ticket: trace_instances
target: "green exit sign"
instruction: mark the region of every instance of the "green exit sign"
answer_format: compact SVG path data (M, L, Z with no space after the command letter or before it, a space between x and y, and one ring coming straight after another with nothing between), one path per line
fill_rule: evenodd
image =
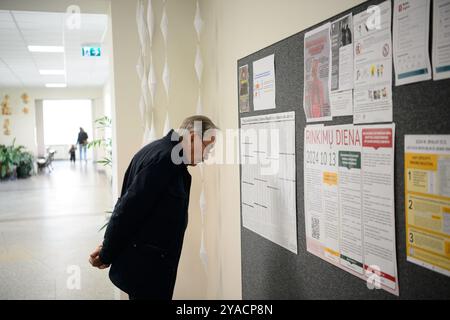
M82 48L82 56L93 57L100 57L101 55L101 49L100 47L84 46Z

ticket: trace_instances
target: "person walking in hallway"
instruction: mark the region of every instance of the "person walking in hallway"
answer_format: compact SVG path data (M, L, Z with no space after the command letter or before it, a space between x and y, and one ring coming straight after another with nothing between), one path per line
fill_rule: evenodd
M73 161L75 164L76 158L76 147L73 145L72 145L69 151L70 156L70 160L71 164Z
M77 144L79 145L79 148L80 162L83 158L82 156L84 152L84 159L86 161L87 161L86 154L87 145L88 141L88 135L84 130L84 129L80 127L80 129L77 140Z
M103 243L96 248L89 258L91 265L100 269L110 268L109 276L112 283L129 295L130 299L172 299L184 236L188 221L188 211L191 177L186 166L194 166L206 159L215 141L216 125L206 116L193 116L184 120L178 132L171 130L166 136L143 147L133 158L125 174L122 189L105 232Z

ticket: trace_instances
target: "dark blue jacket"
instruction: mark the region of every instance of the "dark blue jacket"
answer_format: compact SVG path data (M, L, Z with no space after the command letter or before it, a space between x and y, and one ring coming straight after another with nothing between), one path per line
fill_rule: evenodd
M149 144L140 150L133 158L125 174L121 194L115 206L104 236L103 247L100 253L100 260L105 264L111 264L109 275L112 282L119 288L133 297L155 299L171 299L175 283L178 264L181 252L185 230L188 222L188 211L191 177L184 163L176 164L171 159L172 150L179 141L171 141L173 129L165 137Z

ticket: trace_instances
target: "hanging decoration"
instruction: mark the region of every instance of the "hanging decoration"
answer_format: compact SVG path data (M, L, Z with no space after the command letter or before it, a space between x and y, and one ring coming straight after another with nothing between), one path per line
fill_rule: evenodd
M4 119L3 126L4 131L3 132L5 136L7 136L11 135L10 124L10 119Z
M162 78L165 91L166 92L167 100L169 100L170 79L170 72L168 62L166 57Z
M169 21L167 13L166 5L166 1L164 1L164 5L163 10L160 27L164 42L165 50L165 59L162 77L163 84L166 95L167 100L166 117L163 132L165 136L171 129L170 119L169 112L169 107L168 109L170 98L169 100L170 82L171 84L170 77L170 70L168 60L168 35Z
M169 23L167 14L166 9L166 5L164 4L160 27L164 42L166 48L167 50L168 32L168 25Z
M169 112L167 112L166 115L164 127L163 131L163 135L167 135L171 129L171 124L169 116Z
M23 107L22 111L24 114L28 114L29 112L28 104L29 102L29 96L25 93L24 92L21 96L22 102L24 103L24 107Z
M196 112L199 116L203 114L202 91L202 86L203 62L201 53L200 44L201 36L204 24L203 20L201 16L200 7L199 1L197 0L196 5L196 11L194 19L194 28L196 32L197 38L196 54L195 56L194 67L196 75L198 82L198 94ZM208 268L208 254L206 249L205 236L206 205L206 201L204 183L204 166L201 162L198 166L200 171L201 179L201 191L199 201L199 205L201 217L201 239L200 250L199 255L205 271L206 272Z
M1 104L2 110L2 115L11 115L12 113L10 105L9 96L10 95L5 95L3 99Z
M196 114L201 115L203 114L203 106L202 102L201 91L199 87L198 99L197 101Z
M154 34L155 20L152 0L148 0L147 11L147 24L149 40L149 45L151 49L153 46L153 38Z
M151 127L149 134L148 141L149 143L155 141L157 138L156 130L154 120L154 114L152 110L151 116L152 114Z
M139 80L142 80L143 75L145 70L144 59L142 52L139 54L138 61L136 66L136 70L138 75Z
M200 36L203 29L204 22L203 21L200 12L199 2L197 0L196 7L196 12L194 20L194 26L197 36L198 42L200 42Z
M148 77L148 86L151 99L152 107L154 104L156 94L157 86L157 79L153 61L153 57L151 53L150 55L150 65Z
M147 144L150 136L150 129L148 123L148 112L150 108L150 98L153 102L153 98L150 91L150 84L152 80L150 71L147 66L145 57L147 56L147 46L151 49L153 36L154 22L153 10L152 5L152 1L148 0L147 5L147 12L145 9L145 5L144 0L138 0L136 10L136 21L140 47L141 48L136 67L136 71L140 82L141 95L138 106L144 132L143 135L143 145Z
M138 0L137 2L136 15L136 20L138 32L142 55L145 56L145 52L148 41L148 31L145 18L144 0Z

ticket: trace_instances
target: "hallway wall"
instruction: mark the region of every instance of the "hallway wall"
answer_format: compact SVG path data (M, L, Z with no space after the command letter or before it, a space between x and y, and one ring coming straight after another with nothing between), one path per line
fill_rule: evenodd
M2 100L7 93L10 97L10 104L13 114L9 116L4 116L0 114L0 144L4 144L8 145L12 143L13 139L16 138L16 145L23 145L36 156L38 152L37 127L41 127L36 125L36 109L35 100L56 99L91 99L93 100L102 98L102 88L66 88L62 89L34 88L0 88L0 100ZM10 119L11 127L11 135L5 137L3 129L3 120L7 118ZM29 100L28 106L29 110L29 114L25 114L21 111L25 105L20 97L23 93L27 93Z

